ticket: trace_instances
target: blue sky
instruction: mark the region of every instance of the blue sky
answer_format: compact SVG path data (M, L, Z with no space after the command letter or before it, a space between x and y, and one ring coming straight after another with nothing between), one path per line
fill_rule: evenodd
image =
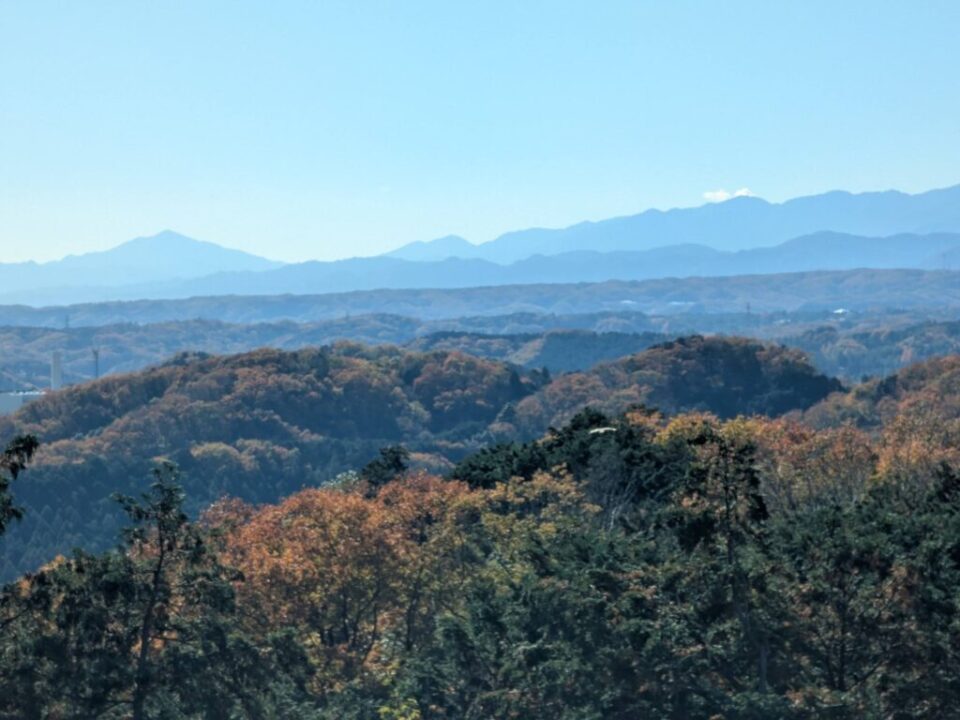
M773 201L838 188L856 191L895 188L913 192L960 182L960 2L939 2L539 2L185 1L181 2L0 0L0 261L53 258L105 247L165 228L284 260L323 259L377 253L408 242L456 232L478 243L515 228L547 226L704 202L704 193L745 188Z

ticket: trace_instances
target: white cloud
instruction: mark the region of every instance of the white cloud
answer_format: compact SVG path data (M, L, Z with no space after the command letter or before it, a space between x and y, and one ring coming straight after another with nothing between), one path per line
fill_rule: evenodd
M703 198L709 202L721 202L730 199L731 195L728 191L721 189L709 191L703 193Z
M731 192L724 189L720 189L709 191L703 193L703 198L707 201L712 203L725 201L735 197L751 197L755 194L749 188L745 187Z

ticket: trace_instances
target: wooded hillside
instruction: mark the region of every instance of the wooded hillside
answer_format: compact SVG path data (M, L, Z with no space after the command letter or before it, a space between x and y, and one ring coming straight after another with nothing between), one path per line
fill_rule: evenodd
M816 430L791 420L755 418L723 421L698 413L669 418L644 410L613 418L589 410L537 442L501 444L464 459L447 479L403 470L337 481L258 508L235 500L217 503L198 524L187 520L175 470L162 466L144 499L122 498L127 527L118 550L60 558L0 591L0 716L66 717L275 718L286 720L514 720L518 718L704 720L949 719L960 701L960 656L955 625L960 608L960 475L948 464L889 465L884 459L886 440L852 428ZM17 492L29 485L23 475L12 485Z
M25 407L16 417L0 419L0 435L32 433L43 446L20 498L32 510L23 525L3 541L4 573L31 568L76 545L98 549L113 540L118 516L109 497L113 492L129 492L158 456L176 461L184 471L194 512L227 493L256 503L274 500L305 486L323 484L345 470L361 467L383 446L404 442L425 466L440 468L483 443L485 430L504 406L533 392L543 380L522 374L503 364L454 352L411 353L392 348L341 344L332 348L286 352L265 350L236 356L205 358L181 356L161 367L133 374L116 376L49 395Z
M659 346L588 372L553 377L453 351L413 352L386 346L372 348L351 343L292 352L267 350L227 357L180 356L163 366L65 389L30 404L14 417L0 419L0 436L32 433L43 445L20 496L30 511L24 523L2 540L4 577L33 568L75 545L100 549L113 540L119 519L109 496L130 491L158 457L175 461L183 471L192 513L225 494L253 502L272 502L298 489L327 483L343 471L361 469L383 447L402 443L413 455L414 466L443 471L469 453L499 440L534 439L589 405L615 414L639 403L659 407L668 414L697 408L725 417L804 410L840 385L816 372L797 352L748 340L694 337Z

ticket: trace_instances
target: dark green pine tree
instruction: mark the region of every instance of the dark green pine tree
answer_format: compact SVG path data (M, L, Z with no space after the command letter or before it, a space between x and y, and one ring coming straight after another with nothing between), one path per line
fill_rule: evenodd
M659 514L657 574L661 615L658 624L661 639L675 660L664 665L664 681L673 686L671 719L684 720L712 715L741 718L793 717L781 693L789 674L782 652L785 611L774 571L779 561L769 539L769 515L762 496L752 443L727 434L708 422L694 424L675 443L676 462L685 457L686 472L679 481L671 499Z
M918 505L884 513L882 531L895 545L897 556L887 583L892 588L883 597L888 607L881 634L874 622L868 639L876 646L879 639L887 641L877 649L882 653L867 670L877 668L868 677L870 692L881 699L884 716L928 720L955 716L960 705L960 472L944 464L932 480L926 497Z
M409 451L399 445L393 445L381 449L377 458L369 462L360 472L360 478L367 482L370 496L376 495L380 488L404 474L408 470Z
M632 561L629 543L622 533L611 534L598 527L564 530L548 540L528 538L519 550L525 569L511 578L496 581L479 572L465 600L465 612L441 617L436 642L410 665L401 695L417 698L423 719L475 720L521 718L555 718L559 720L631 720L635 718L665 718L656 686L655 663L649 644L652 612Z
M131 520L118 550L95 556L78 552L6 588L0 601L0 619L4 631L0 653L0 718L208 718L215 719L276 717L273 700L284 698L280 705L295 709L304 693L307 665L288 637L259 638L256 643L240 630L234 599L233 583L240 578L219 562L209 535L183 513L183 495L175 466L164 464L157 468L151 489L142 499L118 498ZM305 716L301 709L291 710L289 717Z
M38 448L38 442L34 436L25 435L17 437L9 443L0 456L0 537L4 534L9 523L14 520L19 520L23 513L22 509L15 505L11 490L11 484L26 467Z

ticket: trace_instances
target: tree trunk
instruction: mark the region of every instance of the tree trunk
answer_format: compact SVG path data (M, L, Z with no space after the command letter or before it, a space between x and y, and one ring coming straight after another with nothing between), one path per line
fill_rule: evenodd
M162 581L165 557L165 542L161 532L159 539L160 550L152 576L152 584L151 591L141 624L139 635L140 646L137 659L137 664L132 705L132 720L145 720L144 712L149 682L149 650L153 627L153 622L160 585Z

